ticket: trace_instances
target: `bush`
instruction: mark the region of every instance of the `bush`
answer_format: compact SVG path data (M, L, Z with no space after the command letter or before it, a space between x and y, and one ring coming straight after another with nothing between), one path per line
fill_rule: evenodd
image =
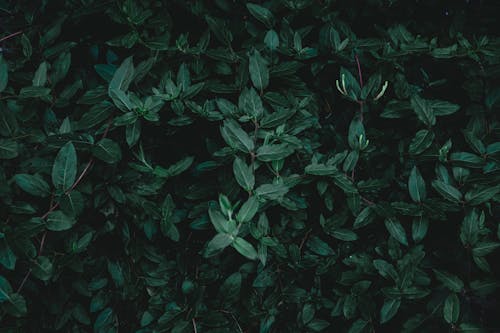
M333 332L480 332L499 328L500 269L494 263L499 259L500 135L498 112L500 105L500 39L493 34L498 4L486 1L415 1L375 0L355 2L329 0L215 1L66 0L33 2L3 1L0 66L0 319L5 332Z

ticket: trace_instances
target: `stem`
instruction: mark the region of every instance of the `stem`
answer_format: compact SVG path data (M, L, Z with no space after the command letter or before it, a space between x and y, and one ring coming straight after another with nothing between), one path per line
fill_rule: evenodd
M18 35L22 33L24 31L20 30L22 31L18 31L2 38L1 37L0 42L2 42Z
M73 184L64 194L67 195L71 193L87 174L90 168L94 162L94 158L91 157L84 169L76 180ZM41 216L42 220L46 219L50 213L59 207L59 203L57 202L54 204L51 203L49 208L46 213ZM18 286L17 294L23 289L25 283L31 274L33 270L30 268L24 277L19 287ZM45 231L42 237L41 242L39 247L38 256L42 255L44 248L47 231ZM112 121L112 119L110 119L104 132L102 136L101 135L101 140L105 138L108 134Z
M357 64L359 81L360 85L360 88L363 89L363 82L361 66L359 60L358 56L359 55L355 54L355 59ZM361 122L363 122L363 107L364 101L358 101L359 107L360 105L359 113L359 117Z

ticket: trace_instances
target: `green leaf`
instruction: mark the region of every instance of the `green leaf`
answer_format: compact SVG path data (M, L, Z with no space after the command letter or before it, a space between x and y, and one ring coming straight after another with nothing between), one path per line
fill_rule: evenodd
M482 168L484 164L484 159L481 157L472 153L466 152L455 152L450 154L450 161L455 165L471 168Z
M19 153L18 149L19 149L17 142L13 140L9 139L0 139L0 159L12 159L17 157Z
M4 233L0 232L0 264L4 266L6 269L10 270L14 270L16 264L17 258L13 251L11 249L9 245L6 240ZM2 286L0 284L0 302L2 296L1 292L1 288ZM8 295L4 295L3 297L8 297ZM0 275L0 279L2 278Z
M48 64L45 60L39 66L34 75L34 77L32 81L32 85L35 87L42 87L46 84L47 80L47 76Z
M376 216L376 215L373 210L370 206L367 206L359 213L354 222L353 227L354 229L358 229L363 227L373 222Z
M208 242L207 247L207 256L211 256L218 253L219 252L227 247L233 243L234 239L233 235L227 234L218 234Z
M399 280L399 276L395 269L393 265L384 260L380 259L376 259L374 260L373 261L373 265L380 275L384 277L385 278L390 278L394 280L395 282Z
M480 243L476 243L472 250L472 252L474 256L478 256L480 257L485 256L491 253L497 249L500 248L500 243L496 242L478 242Z
M344 241L354 241L358 239L358 236L353 231L346 229L336 229L331 232L331 235L335 238Z
M442 116L449 115L454 113L460 109L460 105L455 104L447 101L439 100L430 100L427 102L429 102L432 108L435 115L438 116Z
M249 136L241 127L236 121L231 119L229 120L225 120L223 125L221 129L221 133L224 139L229 146L233 148L241 151L247 153L254 151L254 142Z
M279 37L276 31L274 30L268 30L266 34L264 40L264 44L272 51L274 51L279 47L280 43Z
M75 182L77 171L77 158L76 151L72 143L68 142L61 148L56 156L52 169L52 181L55 187L63 190L64 191L68 190L73 184Z
M446 299L444 303L443 312L443 316L446 322L452 324L456 323L458 321L460 310L460 302L456 294L452 292Z
M62 231L66 230L71 229L74 224L76 223L76 219L65 214L61 211L54 211L49 214L46 221L46 225L48 230L55 231Z
M286 185L282 184L263 184L256 189L255 192L256 195L264 198L268 200L278 200L280 199L287 193L289 189Z
M1 54L0 55L0 93L4 91L7 86L8 80L8 65Z
M457 189L451 185L445 183L439 180L433 180L432 183L433 188L444 198L452 202L457 202L455 203L461 202L462 196L461 192Z
M410 176L408 180L408 187L410 195L413 201L418 202L422 202L426 197L426 189L424 180L421 175L417 167L415 166L412 170L410 174Z
M336 174L340 173L337 167L333 165L317 164L311 164L307 166L306 165L305 170L304 170L306 174L320 176L327 176Z
M474 188L466 193L464 198L467 203L474 206L481 204L490 200L497 194L500 193L500 185L496 185L498 186L478 187Z
M257 158L262 161L265 162L277 161L285 158L293 154L294 150L287 144L268 144L263 146L262 146L257 149Z
M425 237L427 233L429 224L429 220L425 217L415 217L412 223L412 237L416 244L417 243L421 241L425 238Z
M479 236L479 231L480 227L484 222L484 212L478 213L477 209L472 209L464 218L461 226L460 233L460 237L461 241L464 246L474 245L477 243Z
M393 318L397 313L400 307L401 303L401 299L397 298L399 299L386 299L380 311L380 323L382 324L387 322Z
M43 179L43 177L37 174L33 175L25 174L18 174L14 176L14 180L19 187L24 191L34 196L43 197L47 197L50 193L50 187L48 183Z
M411 105L419 120L423 122L426 126L435 126L436 120L434 112L430 102L421 98L421 97L417 95L413 95L411 98Z
M418 155L422 153L426 150L431 146L433 142L435 137L434 133L428 130L424 129L419 131L418 131L415 136L410 143L408 152L412 155Z
M255 215L257 212L259 207L259 203L258 199L254 196L251 196L241 207L236 217L237 221L241 223L249 222Z
M274 17L271 11L266 8L256 4L252 3L247 3L246 6L249 11L251 14L253 16L258 20L264 24L269 28L273 26L274 22Z
M255 183L255 179L252 168L251 166L247 166L243 160L238 157L236 157L233 163L233 172L236 180L241 187L247 191L253 190Z
M43 256L38 256L34 262L33 261L32 271L34 276L43 281L47 281L52 277L53 273L53 265L51 261L47 257Z
M404 245L408 246L408 243L405 230L401 224L397 219L393 218L387 218L384 223L391 236L393 237L399 242Z
M241 254L247 258L251 260L255 260L257 257L257 253L255 249L252 244L251 244L242 238L238 237L237 237L233 243L231 245Z
M15 113L14 113L10 110L2 105L1 107L0 105L0 135L5 136L11 136L15 135L18 131L19 127L17 119Z
M117 143L110 139L104 138L95 144L92 148L92 152L94 156L103 161L110 164L116 163L121 160L122 155L120 147Z
M109 85L108 91L110 92L115 89L118 90L127 91L129 86L133 79L134 75L134 67L132 61L133 57L129 57L125 59L114 73ZM110 96L111 98L111 93Z
M245 88L241 93L238 100L238 106L241 111L245 114L254 119L260 119L264 111L263 103L260 97L254 88L249 89ZM223 103L220 99L218 105L220 109L222 106L226 108L232 108L228 103ZM235 112L235 110L227 110L226 113L233 115Z
M249 55L249 69L250 77L255 88L262 91L268 87L269 83L269 74L268 63L261 55L259 51L255 50Z
M128 146L131 147L135 145L138 141L140 137L141 133L141 121L138 119L133 123L126 126L126 141Z
M475 280L470 283L470 287L475 294L479 296L484 296L489 295L495 291L496 289L500 288L500 283L498 280L489 278L488 279L480 280Z
M463 290L464 286L464 284L462 280L461 280L456 276L445 271L436 269L433 269L434 272L437 279L438 280L446 287L451 291L454 292L459 293Z

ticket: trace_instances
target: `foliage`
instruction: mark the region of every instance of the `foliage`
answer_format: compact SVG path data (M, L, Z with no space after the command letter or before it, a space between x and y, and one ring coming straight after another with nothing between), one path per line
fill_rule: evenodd
M492 33L497 4L486 1L421 1L367 0L359 3L336 0L282 0L260 1L46 0L37 2L1 1L0 108L0 318L4 332L332 332L437 332L452 331L481 332L498 327L500 272L498 265L500 241L500 124L497 117L500 105L500 39Z

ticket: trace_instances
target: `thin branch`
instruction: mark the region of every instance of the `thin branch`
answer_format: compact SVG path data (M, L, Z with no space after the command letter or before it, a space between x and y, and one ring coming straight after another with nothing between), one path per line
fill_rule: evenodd
M87 174L91 167L94 162L94 158L91 156L87 164L71 187L65 192L65 196L66 195L70 194L83 179ZM43 220L47 218L49 214L59 207L59 203L57 202L53 205L51 201L50 207L45 214L42 215L41 218ZM24 277L17 291L18 294L23 288L27 280L32 273L32 269L30 268ZM41 242L39 247L38 256L42 255L45 243L46 236L48 231L45 231L42 237ZM105 138L108 134L112 121L112 119L110 119L105 130L101 136L101 140Z
M2 38L1 37L0 42L2 42L9 39L14 37L22 33L24 31L20 30L22 31L18 31Z
M194 317L193 316L192 321L194 333L197 333L197 327L196 322Z

